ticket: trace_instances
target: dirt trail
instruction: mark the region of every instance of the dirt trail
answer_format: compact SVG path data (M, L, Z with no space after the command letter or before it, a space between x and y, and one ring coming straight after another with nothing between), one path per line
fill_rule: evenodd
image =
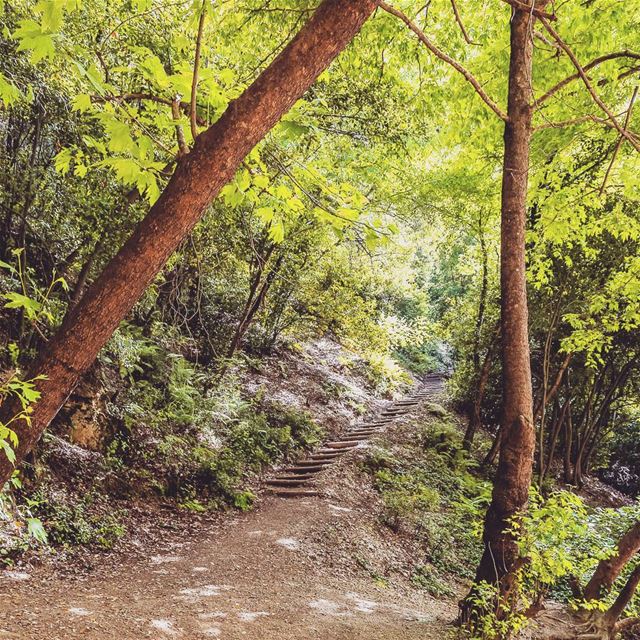
M136 559L127 559L115 567L103 563L93 572L68 578L45 566L26 574L6 572L0 575L0 637L36 640L126 640L180 638L192 640L212 638L270 640L409 640L442 637L446 624L455 615L450 603L440 602L410 588L401 592L376 585L366 574L353 577L353 568L336 566L330 555L306 545L320 527L349 528L353 516L351 509L328 497L289 499L268 495L254 512L226 519L222 525L202 524L185 535L170 534L163 547Z

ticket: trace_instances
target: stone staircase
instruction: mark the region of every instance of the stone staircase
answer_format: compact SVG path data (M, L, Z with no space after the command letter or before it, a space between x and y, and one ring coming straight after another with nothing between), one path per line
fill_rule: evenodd
M313 486L318 474L331 465L341 456L368 441L372 436L383 431L390 422L411 411L420 404L440 394L444 389L442 376L436 375L428 375L420 387L407 397L396 401L383 409L378 418L364 423L353 425L337 439L324 442L317 450L266 480L265 484L270 492L283 497L304 497L320 495L320 491Z

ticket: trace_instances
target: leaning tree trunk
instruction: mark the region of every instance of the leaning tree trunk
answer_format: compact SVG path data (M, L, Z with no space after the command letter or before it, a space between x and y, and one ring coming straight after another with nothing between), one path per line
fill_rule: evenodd
M579 637L607 640L614 640L626 625L639 623L640 619L636 617L619 622L640 583L640 564L637 564L631 572L612 605L607 609L602 611L597 608L586 608L578 611L578 616L583 621L584 635ZM602 560L584 590L580 595L586 601L598 600L606 597L627 564L632 561L640 549L640 522L636 522L619 540L616 554L610 558Z
M515 8L511 22L510 58L507 121L505 125L501 218L501 329L503 396L500 454L491 503L486 516L483 538L484 551L476 573L476 582L486 582L498 585L502 596L509 597L519 559L516 539L506 531L510 520L526 507L531 479L535 440L533 417L525 264L525 235L530 141L532 126L532 48L533 16L528 9ZM463 605L463 616L468 615L471 607L468 600ZM539 9L545 3L536 3Z
M613 584L629 561L640 551L640 522L636 522L622 537L619 542L617 548L617 552L614 556L601 560L594 573L584 590L584 599L588 601L602 598L610 591Z
M160 197L126 243L84 295L29 372L29 377L46 376L36 382L42 397L35 406L29 422L14 423L19 440L16 453L18 463L30 451L120 322L128 313L179 244L191 231L222 186L232 178L242 160L303 94L354 37L376 7L372 0L324 0L307 24L245 92L231 103L221 118L198 137L192 151L179 160L174 174ZM4 455L0 460L0 487L10 476L14 467ZM8 403L0 409L0 418L17 414L17 407Z

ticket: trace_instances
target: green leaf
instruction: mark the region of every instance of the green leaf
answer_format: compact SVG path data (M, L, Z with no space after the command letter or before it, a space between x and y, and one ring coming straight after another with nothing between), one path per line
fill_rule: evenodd
M41 14L42 20L41 25L43 30L49 32L54 32L59 30L63 22L63 4L57 0L41 0L36 6L35 11Z
M150 171L142 171L139 175L136 184L138 190L147 200L150 204L154 204L160 195L160 189L155 174Z
M127 185L131 185L136 184L140 176L141 170L136 161L130 158L118 157L114 158L106 158L101 164L114 170L119 181Z
M31 63L36 64L42 60L47 59L52 60L55 56L55 46L53 36L42 29L41 25L30 19L19 21L19 27L13 32L13 38L19 41L18 51L31 51Z
M74 168L74 175L82 178L86 175L88 171L88 167L85 165L81 163L77 163Z
M88 94L79 94L74 97L72 103L72 107L74 111L78 111L82 113L92 110L92 105L91 96Z
M258 217L266 224L272 221L274 214L274 209L271 207L259 207L255 212Z
M286 139L294 140L304 135L309 131L309 127L302 124L298 122L291 120L282 120L280 123L279 128L282 133L283 137Z
M171 82L160 59L152 54L145 58L140 65L140 69L143 75L151 82L161 89L166 89L170 86Z
M270 182L269 176L265 174L258 174L253 177L253 182L255 186L261 189L265 189L269 186Z
M134 146L129 125L114 118L109 118L104 120L105 130L109 138L109 142L108 146L111 151L118 153L132 150Z
M282 221L278 221L269 228L269 237L276 243L281 243L284 238L284 225Z
M71 148L64 148L55 156L54 161L54 166L56 171L64 175L69 171L71 162L73 158L73 154Z
M237 185L230 183L224 187L221 191L221 195L225 203L229 206L234 207L240 204L244 200L244 196L243 192L238 189Z
M46 532L40 519L34 518L26 518L28 534L39 542L46 544L48 540Z
M11 464L14 464L16 460L15 452L8 442L4 440L0 440L0 446L4 451L6 456Z
M10 292L2 295L3 298L8 301L4 306L7 308L24 309L29 319L34 320L42 309L42 305L37 301L17 292Z
M13 84L0 72L0 99L6 108L19 101L22 97L21 91Z

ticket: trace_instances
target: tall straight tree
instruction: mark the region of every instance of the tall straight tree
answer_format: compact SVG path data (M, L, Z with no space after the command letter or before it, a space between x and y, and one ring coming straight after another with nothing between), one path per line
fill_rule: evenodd
M460 72L494 113L504 121L504 146L501 205L501 331L503 390L502 442L498 472L494 484L492 501L485 520L483 555L477 571L477 581L498 583L503 594L509 591L509 583L518 560L517 540L507 532L509 519L527 506L535 442L529 345L525 260L525 235L530 143L534 110L532 85L533 23L543 10L547 0L540 0L532 7L514 1L510 26L510 61L508 81L508 102L506 114L487 94L470 72L433 44L417 25L401 12L382 1L378 0L379 6L403 20L433 54ZM470 598L463 606L463 617L472 607Z
M504 150L502 172L501 211L501 334L503 385L503 410L500 432L500 458L490 507L487 512L483 537L484 551L477 570L476 580L498 585L502 596L509 596L520 560L516 538L509 531L509 521L527 507L535 447L535 422L533 412L525 264L526 260L525 237L529 163L531 137L535 130L568 126L583 122L597 121L617 131L622 139L639 151L640 147L635 136L621 125L612 111L601 99L585 72L607 60L620 57L638 59L640 55L627 49L598 57L583 68L573 52L550 24L556 17L544 12L549 0L532 0L531 4L517 0L504 0L511 6L510 35L510 60L508 74L508 101L506 114L471 72L436 45L406 14L382 0L377 0L378 6L406 23L432 55L451 66L464 77L491 111L504 121ZM535 22L540 22L560 51L564 52L577 72L559 82L539 97L534 96L532 72L533 64L533 35ZM548 122L534 129L533 116L543 103L576 80L581 80L593 101L607 117L599 118L589 115L560 122ZM463 616L471 612L473 599L469 598L463 604Z
M77 304L29 372L28 378L37 378L37 388L42 394L28 422L21 420L12 424L19 440L15 453L18 464L33 447L106 342L180 243L191 231L222 187L232 178L243 159L293 105L356 35L376 6L371 0L324 0L304 27L267 68L240 97L232 102L219 120L197 138L193 150L179 160L176 170L164 191L128 240ZM0 455L0 487L11 477L14 467L5 454ZM6 420L19 412L19 407L8 402L0 408L0 419Z
M510 589L509 579L518 559L518 550L515 538L507 532L509 520L527 505L535 444L527 308L525 239L530 143L532 133L533 105L532 63L533 57L533 24L536 19L530 7L514 7L510 25L510 54L507 114L504 131L504 147L501 200L501 327L503 412L502 417L502 436L498 469L493 488L492 501L486 516L483 538L484 552L477 570L476 580L499 584L502 593L507 594ZM536 10L543 10L546 0L535 2Z

